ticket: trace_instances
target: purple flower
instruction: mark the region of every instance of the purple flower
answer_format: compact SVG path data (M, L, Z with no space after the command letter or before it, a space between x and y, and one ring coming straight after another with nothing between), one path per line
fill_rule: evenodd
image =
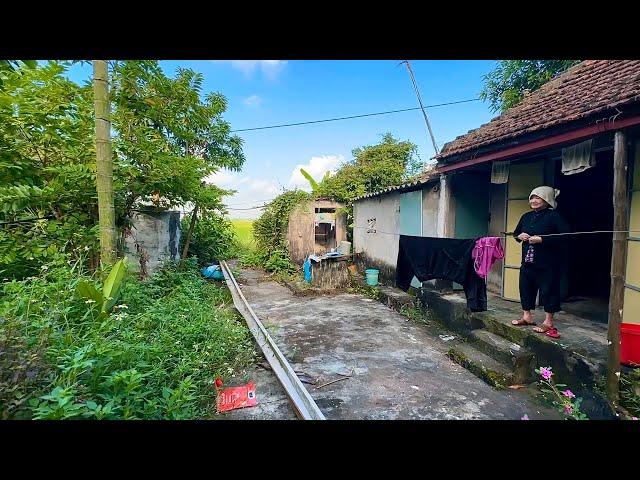
M553 374L551 370L551 367L541 367L540 369L540 373L542 377L546 380L549 380L552 376Z
M521 418L521 420L530 420L527 414L524 414Z
M570 405L565 405L564 409L564 413L567 414L571 414L573 411L573 407Z
M639 420L638 417L632 417L632 420Z
M575 393L574 395L572 391L568 389L562 392L565 397L571 398L575 398Z

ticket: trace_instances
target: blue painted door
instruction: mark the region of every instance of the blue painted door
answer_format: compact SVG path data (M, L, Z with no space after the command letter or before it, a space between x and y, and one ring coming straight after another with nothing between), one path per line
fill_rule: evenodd
M422 236L422 190L405 193L400 195L400 234L405 235ZM415 276L411 281L411 286L417 288L421 288L421 284Z
M405 193L400 195L400 234L405 235L422 236L422 190Z

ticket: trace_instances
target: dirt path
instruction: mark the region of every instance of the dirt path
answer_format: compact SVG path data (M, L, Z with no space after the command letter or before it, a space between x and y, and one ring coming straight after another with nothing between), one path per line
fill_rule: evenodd
M350 294L319 297L296 297L288 288L266 278L263 273L253 270L242 270L238 279L245 296L295 370L310 381L317 380L315 385L305 385L327 418L334 419L519 419L526 413L529 418L558 418L552 411L544 410L524 391L497 391L446 357L447 343L429 332L424 326L417 324L378 302L360 295ZM253 373L260 406L231 412L224 416L229 419L295 419L282 389L271 372L256 366ZM320 385L339 379L346 375L351 377L317 389Z

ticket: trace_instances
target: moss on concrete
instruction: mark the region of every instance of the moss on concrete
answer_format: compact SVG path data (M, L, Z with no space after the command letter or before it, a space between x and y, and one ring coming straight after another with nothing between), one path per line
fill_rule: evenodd
M465 368L484 380L487 383L497 389L505 389L510 382L508 377L471 360L461 352L455 348L452 348L447 352L447 356L452 360Z

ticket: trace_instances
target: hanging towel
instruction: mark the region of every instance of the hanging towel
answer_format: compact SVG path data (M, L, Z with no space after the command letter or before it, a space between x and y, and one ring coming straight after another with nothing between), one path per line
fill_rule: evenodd
M396 285L403 290L407 291L414 276L421 282L433 279L441 279L450 280L463 285L468 308L473 311L487 311L486 282L475 273L471 253L477 239L456 239L400 235L396 271Z
M474 260L474 269L478 276L486 280L488 274L496 260L504 258L504 252L500 237L482 237L477 240L472 251L472 257Z
M593 139L591 139L572 146L568 147L562 149L562 173L565 175L570 175L580 173L594 166L595 166L595 152L593 149Z
M491 183L496 184L503 184L508 182L509 175L509 171L510 161L494 161L492 164Z

